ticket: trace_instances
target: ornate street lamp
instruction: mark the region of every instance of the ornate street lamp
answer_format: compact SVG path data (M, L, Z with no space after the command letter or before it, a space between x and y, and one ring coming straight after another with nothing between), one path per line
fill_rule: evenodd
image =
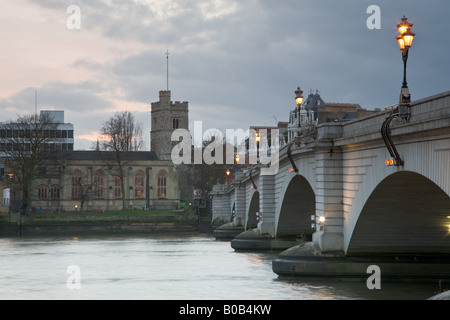
M392 140L391 135L390 124L395 117L399 117L408 120L410 113L411 96L410 95L406 79L406 73L408 56L415 34L411 31L413 24L409 23L404 15L401 22L396 26L400 34L397 38L398 44L401 51L404 65L403 83L400 96L398 108L385 119L382 125L381 134L388 150L392 158L388 160L384 163L388 166L394 165L403 167L404 163L395 145Z
M231 173L232 172L228 169L227 168L226 174L227 178L226 176L226 181L228 185L230 183L229 179L230 181L229 177Z
M401 23L396 26L400 34L397 38L398 44L401 51L404 65L404 72L403 83L401 91L400 100L400 106L405 105L409 105L411 99L407 83L406 76L407 63L409 51L409 48L411 48L415 35L411 30L413 25L407 21L407 19L404 15ZM400 115L402 115L402 110L400 110Z
M295 100L297 107L297 114L298 126L300 129L300 114L301 106L303 102L303 91L302 91L299 86L295 92L295 96L296 94Z
M257 132L255 134L256 143L257 153L257 163L259 159L259 148L260 138L260 134L261 133Z

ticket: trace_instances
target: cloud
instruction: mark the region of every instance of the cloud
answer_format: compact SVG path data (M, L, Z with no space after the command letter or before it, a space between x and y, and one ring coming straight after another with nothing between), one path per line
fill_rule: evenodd
M46 84L39 88L26 88L6 99L0 100L0 107L25 112L28 110L34 112L35 102L35 93L37 90L38 103L39 109L47 109L66 110L86 114L86 112L103 111L111 108L111 104L106 100L101 98L99 94L103 90L99 84L94 82L87 81L80 83L73 83L55 82Z
M8 76L8 81L1 89L0 107L10 115L18 106L25 110L34 110L34 87L38 88L40 105L67 110L66 119L73 122L83 136L87 137L99 128L98 122L105 121L114 111L130 109L141 114L145 127L150 125L150 103L158 100L158 91L166 88L166 50L170 50L169 85L173 100L189 101L191 120L201 120L218 128L241 128L286 120L291 109L295 108L294 91L300 85L306 93L311 89L319 89L325 102L357 103L366 108L387 107L397 102L403 75L401 56L396 43L396 25L404 13L413 21L417 36L408 61L408 79L413 100L448 90L449 63L446 57L450 44L442 40L437 31L449 29L447 14L450 4L445 0L422 2L378 0L376 4L381 8L381 30L370 30L365 26L369 15L365 12L374 1L294 0L179 0L77 1L81 11L81 30L71 32L64 26L68 16L66 9L73 1L54 0L30 1L20 0L5 6L0 15L7 24L0 35L11 50L0 53L0 67ZM81 116L89 111L89 118Z

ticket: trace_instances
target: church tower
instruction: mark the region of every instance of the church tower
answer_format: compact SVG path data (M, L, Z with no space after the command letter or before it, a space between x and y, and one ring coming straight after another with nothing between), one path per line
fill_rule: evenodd
M171 101L171 90L159 91L159 101L151 104L151 117L152 121L151 126L151 151L157 152L156 153L161 160L171 160L171 154L173 147L179 142L171 142L171 136L174 130L179 129L185 129L189 131L188 102Z

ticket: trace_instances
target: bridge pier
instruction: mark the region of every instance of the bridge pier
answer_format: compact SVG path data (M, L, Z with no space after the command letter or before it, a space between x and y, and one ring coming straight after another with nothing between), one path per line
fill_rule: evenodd
M225 221L230 221L232 214L232 210L230 206L230 199L231 195L229 193L229 184L223 185L217 185L213 186L213 190L210 192L210 196L214 198L214 201L212 201L212 224L214 225L221 224Z
M448 259L433 259L429 257L384 257L372 258L348 257L341 253L322 253L316 244L309 243L302 246L296 246L282 252L272 264L272 270L281 277L320 278L326 277L331 278L368 280L372 274L373 266L379 270L381 281L390 280L396 281L416 279L421 280L450 282L450 264Z
M324 224L316 226L316 231L313 235L313 242L316 243L322 252L344 252L343 222L343 204L342 200L343 192L343 180L342 153L340 148L333 147L333 141L321 141L316 142L317 146L315 152L316 174L316 217L325 217Z
M276 238L275 222L276 216L275 195L275 175L259 175L259 182L257 191L259 192L259 211L257 227L243 232L236 236L231 242L232 248L239 251L254 250L284 250L299 243L295 240L280 239Z
M260 175L260 182L259 186L260 198L259 211L260 215L259 220L260 220L257 225L257 229L259 229L259 234L274 237L275 235L275 175Z
M343 252L343 247L340 245L343 244L343 237L342 233L332 232L316 231L313 235L313 243L318 245L321 252L326 253L336 253Z
M246 215L246 202L245 185L241 184L246 174L242 173L236 173L235 179L232 184L234 188L234 193L230 195L229 190L225 192L221 192L219 186L216 187L211 194L215 200L213 203L216 202L229 210L229 214L227 219L225 214L220 216L226 220L230 219L230 222L224 223L213 231L213 236L218 240L231 240L237 235L245 231ZM234 204L233 211L230 205L231 201L230 196L234 198ZM213 207L213 212L221 212L221 210L217 207Z
M243 232L237 235L231 242L231 247L237 251L282 251L297 245L300 243L296 240L281 239L271 236L267 234L261 234L261 229L256 228Z

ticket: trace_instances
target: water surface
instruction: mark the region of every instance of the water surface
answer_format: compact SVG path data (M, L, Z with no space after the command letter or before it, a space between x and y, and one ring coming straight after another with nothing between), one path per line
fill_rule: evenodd
M16 238L0 239L0 299L22 300L27 299L102 299L189 300L265 300L374 299L425 299L439 292L438 282L428 283L416 282L382 283L381 290L368 290L365 281L301 280L281 280L272 270L272 260L277 258L277 253L247 253L235 252L228 242L217 241L211 236L160 236L52 238ZM79 282L74 281L73 274L67 273L69 265L77 267L80 273ZM76 283L80 284L80 289L73 289Z

